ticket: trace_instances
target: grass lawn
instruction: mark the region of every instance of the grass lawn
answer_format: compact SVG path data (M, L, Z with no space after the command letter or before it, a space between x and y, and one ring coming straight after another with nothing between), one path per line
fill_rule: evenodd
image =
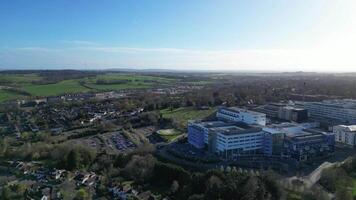
M89 84L84 84L90 88L92 88L98 90L113 90L130 89L139 89L150 88L152 84L144 83L137 83L133 82L135 83L116 84L106 84L102 85L93 83Z
M4 90L0 89L0 102L2 102L14 99L23 97L23 95L21 95L15 92Z
M0 82L5 84L6 85L16 85L29 84L33 81L38 81L42 79L41 77L36 74L0 74Z
M76 93L87 92L90 90L89 89L82 86L81 86L77 80L66 80L61 82L53 84L37 85L28 85L23 87L23 89L29 93L34 96L51 96L69 93Z
M181 136L182 133L179 131L175 129L162 129L156 132L161 136L159 137L161 137L168 141L169 142L173 141L174 140L178 137Z
M180 137L181 134L177 134L179 135L165 135L161 136L163 135L160 136L165 139L167 142L171 142L175 140L176 138Z
M287 190L287 200L301 200L302 198L301 193L289 190Z
M353 183L352 194L353 197L356 197L356 179L353 179Z
M175 129L162 129L156 132L159 132L157 133L163 136L176 135L182 134L181 133L181 132Z
M164 109L160 111L164 118L170 118L175 119L179 122L178 123L184 127L185 127L189 119L190 120L197 119L201 119L206 117L212 114L216 111L216 108L211 108L207 110L198 110L193 107L182 107L180 108L171 110L169 109Z

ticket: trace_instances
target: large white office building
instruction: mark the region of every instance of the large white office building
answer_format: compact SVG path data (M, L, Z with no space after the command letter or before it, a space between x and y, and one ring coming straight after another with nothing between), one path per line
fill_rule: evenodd
M271 152L271 146L266 143L265 134L269 134L260 127L244 124L246 123L228 123L220 121L198 122L200 121L190 121L188 124L188 142L195 147L201 149L206 147L210 152L215 153L223 157L231 159L236 158L240 155L247 154L266 153Z
M324 100L326 101L318 102L297 102L296 105L304 108L308 110L310 117L317 118L324 118L338 120L338 121L350 124L355 124L356 122L356 100Z
M220 107L216 115L218 119L231 121L234 122L243 122L247 124L254 125L258 125L265 126L266 124L266 114L248 110L243 109L235 107Z
M356 125L354 125L348 126L344 125L333 126L333 131L335 134L335 141L341 143L346 144L351 146L355 146L356 142Z
M261 128L257 127L243 126L239 126L235 125L233 126L219 127L211 129L212 137L216 137L216 142L214 150L216 154L217 153L223 157L228 158L236 158L240 155L244 154L253 153L254 154L258 152L263 153L264 149L264 137L265 133Z
M190 121L188 124L188 142L193 146L200 149L205 149L213 153L217 154L226 159L237 159L243 156L248 155L248 156L257 154L264 155L280 155L288 153L296 158L300 158L301 147L298 151L292 149L298 145L307 146L306 148L313 147L313 151L303 151L303 156L313 154L314 150L326 146L332 146L335 141L334 134L326 134L311 132L307 133L307 131L319 126L319 123L313 122L298 123L292 122L266 125L266 115L261 113L251 111L238 108L231 108L221 107L217 113L218 121ZM290 146L285 146L287 141ZM287 140L285 136L288 136Z
M227 123L220 121L210 121L206 122L196 121L189 121L188 124L188 142L197 148L203 148L211 142L211 137L210 131L211 133L211 128L222 127L229 126L229 123Z

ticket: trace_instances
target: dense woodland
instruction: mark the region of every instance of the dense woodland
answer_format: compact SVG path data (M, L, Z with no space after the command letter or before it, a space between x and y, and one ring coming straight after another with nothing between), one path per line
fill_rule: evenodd
M270 171L265 174L249 174L245 172L240 172L235 170L227 171L214 170L205 172L190 172L178 166L166 163L154 157L154 148L148 145L144 146L129 154L116 155L114 156L103 153L99 154L83 147L71 147L63 145L59 145L36 144L36 145L23 147L15 151L1 149L2 156L14 158L17 157L26 160L34 160L49 159L55 161L51 167L55 167L70 170L84 169L97 172L105 177L98 188L97 197L107 194L105 188L112 184L110 180L118 180L115 178L134 180L137 186L148 183L153 187L158 187L165 188L167 192L165 194L169 196L173 199L240 199L279 199L285 194L273 179L273 175ZM11 196L11 192L17 192L12 188L5 187L2 191L2 199L6 199L7 196Z

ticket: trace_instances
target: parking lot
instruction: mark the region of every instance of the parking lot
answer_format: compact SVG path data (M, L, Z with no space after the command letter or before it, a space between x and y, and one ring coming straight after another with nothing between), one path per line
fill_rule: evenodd
M117 133L113 133L110 138L111 139L111 143L115 146L116 149L120 151L124 151L129 150L135 148L135 146L132 142L127 139L122 135L120 133L116 132Z
M118 131L114 132L111 132L99 135L92 136L87 138L80 138L69 141L75 145L81 145L92 148L98 151L105 151L113 153L116 153L128 151L135 149L136 147L131 141L126 138Z

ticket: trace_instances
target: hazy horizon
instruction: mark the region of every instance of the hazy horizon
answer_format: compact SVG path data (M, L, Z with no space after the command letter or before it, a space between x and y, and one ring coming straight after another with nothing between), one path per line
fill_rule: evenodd
M306 0L296 1L273 0L233 1L228 0L218 1L209 0L187 1L109 1L102 2L94 1L15 1L5 0L0 3L0 24L2 35L0 39L0 70L25 69L88 69L92 70L119 69L142 69L223 71L292 72L302 71L307 72L356 72L356 20L356 0L320 0L310 1Z
M262 73L272 73L270 74L277 73L313 73L326 74L335 73L340 74L351 73L355 75L356 71L342 71L338 70L332 71L319 71L309 70L311 71L305 70L306 71L300 70L260 70L256 69L248 70L230 69L232 70L224 69L182 69L178 68L176 69L147 67L143 68L135 67L121 67L111 68L89 67L79 67L75 68L71 67L46 68L20 68L22 67L4 68L0 67L0 72L13 71L58 71L65 70L88 71L106 71L110 72L110 71L114 72L116 71L121 72L119 71L126 72L124 71L131 72L129 71L136 72L151 72L149 71L156 72L187 72L187 73L191 72L222 73L257 73L255 74Z

